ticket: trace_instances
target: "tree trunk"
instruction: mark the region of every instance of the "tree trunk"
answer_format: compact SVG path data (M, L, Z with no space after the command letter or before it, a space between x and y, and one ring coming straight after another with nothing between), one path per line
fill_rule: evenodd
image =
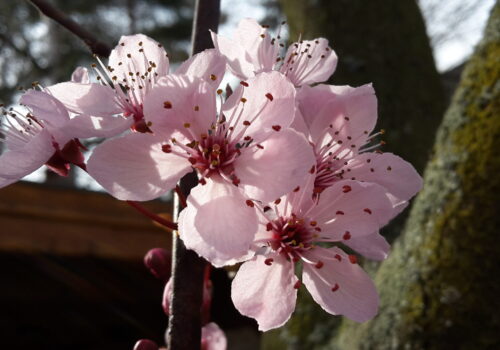
M500 4L497 0L494 7L482 41L466 66L458 89L439 129L432 158L426 169L423 191L419 195L411 212L405 231L394 247L392 255L379 269L376 279L381 297L381 306L378 318L361 326L346 321L337 344L340 349L499 349L500 309L500 237L498 233L500 200L500 158L497 153L500 147Z
M382 150L396 153L413 164L419 172L423 170L434 139L434 135L445 109L445 98L439 76L436 70L424 23L419 9L414 0L279 0L287 17L290 29L290 41L295 41L301 33L303 38L327 37L339 57L338 67L330 83L355 86L373 82L379 102L379 126L387 131L383 138L389 143ZM284 328L267 334L263 338L263 349L314 349L328 342L335 333L340 319L329 315L313 302L306 291L300 288L299 303L293 317ZM390 240L402 231L403 215L384 232Z

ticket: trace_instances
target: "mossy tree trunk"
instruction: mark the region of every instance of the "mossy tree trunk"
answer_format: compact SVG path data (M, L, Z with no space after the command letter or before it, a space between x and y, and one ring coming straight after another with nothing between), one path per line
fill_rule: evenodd
M415 203L403 234L394 247L392 255L379 269L376 279L381 297L381 309L377 318L361 326L346 322L341 329L340 338L336 343L339 349L454 349L500 349L500 273L500 236L498 232L500 225L500 158L498 154L500 147L500 3L496 1L483 39L467 64L457 91L439 129L435 145L434 155L426 169L424 186Z
M419 8L414 0L279 0L290 26L290 41L295 41L301 33L303 38L327 37L339 57L338 67L330 83L355 86L373 82L379 102L379 127L387 131L383 138L389 143L382 150L396 153L412 163L420 172L424 169L434 139L434 135L445 109L445 99L439 76L436 70L424 24ZM329 315L313 302L306 291L301 288L298 305L293 317L284 328L265 335L263 339L263 349L314 349L328 342L335 333L340 319ZM404 220L402 216L385 234L391 239L401 232Z

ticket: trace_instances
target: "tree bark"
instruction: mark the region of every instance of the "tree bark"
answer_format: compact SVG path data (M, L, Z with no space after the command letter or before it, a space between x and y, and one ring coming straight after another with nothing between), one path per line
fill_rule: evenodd
M329 83L356 86L373 82L379 104L379 120L378 127L387 130L384 139L387 143L383 151L397 154L413 164L419 172L423 171L434 140L434 136L445 109L446 100L434 62L423 19L415 0L280 0L290 28L290 42L295 41L301 34L303 39L312 39L316 37L326 37L339 57L338 67ZM302 287L299 291L299 303L292 318L283 329L266 334L263 338L264 349L316 349L327 343L335 336L340 319L324 312ZM383 232L390 241L402 231L404 220L402 215Z
M500 348L498 332L500 328L500 275L497 270L500 265L500 239L498 234L500 199L500 158L497 153L500 147L500 4L497 0L493 9L483 39L465 68L461 81L437 134L433 156L426 169L423 190L418 196L403 234L394 247L392 255L378 271L376 280L381 297L381 306L378 318L361 325L346 322L337 343L339 349L495 349Z

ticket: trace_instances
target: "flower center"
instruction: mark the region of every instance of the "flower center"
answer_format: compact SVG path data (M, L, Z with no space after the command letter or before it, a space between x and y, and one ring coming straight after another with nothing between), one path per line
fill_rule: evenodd
M267 230L273 232L273 237L269 243L271 248L275 251L286 256L294 261L299 261L301 253L312 248L313 246L312 242L315 234L309 227L311 224L306 225L303 219L299 219L293 213L292 216L288 218L281 217L267 224Z

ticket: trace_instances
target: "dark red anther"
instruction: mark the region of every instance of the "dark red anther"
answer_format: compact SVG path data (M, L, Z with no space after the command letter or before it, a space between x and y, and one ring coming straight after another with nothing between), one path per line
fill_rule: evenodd
M279 125L273 125L272 128L273 130L277 131L277 132L281 130L281 126Z
M314 174L316 168L314 164L309 171L309 173Z
M301 287L302 283L300 280L297 280L295 284L294 285L294 289L299 289Z
M264 146L263 146L259 144L255 145L260 149L264 149Z
M316 221L312 221L311 220L310 225L314 227L315 225L316 227L317 223Z
M281 201L281 199L279 198L274 201L274 202L277 206Z
M266 93L265 97L266 96L270 101L273 101L273 95L270 93Z
M264 263L269 266L271 266L273 261L275 260L272 258L268 258L266 259L265 259Z
M352 190L351 186L347 185L346 185L342 187L343 189L343 193L347 193L351 191Z
M162 151L166 153L171 153L171 145L167 144L163 145L162 146Z
M315 266L317 269L321 269L324 265L325 264L321 261L318 261L315 265Z
M244 81L240 81L240 84L245 87L248 87L250 85L248 83Z
M252 138L249 136L245 136L244 139L246 141L250 141Z
M336 258L339 262L343 259L342 258L339 254L335 254L334 258L335 256L335 260Z
M332 292L336 292L339 288L339 286L336 282L335 284L331 289Z
M351 235L349 231L346 231L343 236L344 241L345 240L349 240L351 237Z
M336 212L336 215L344 215L344 212L339 210L339 211Z
M271 223L269 221L266 225L266 231L271 231L273 227Z
M246 202L245 202L247 206L252 207L253 209L254 205L254 204L252 200L246 200Z
M298 186L292 191L294 192L298 192L300 190L300 186Z
M169 101L165 101L163 104L164 108L167 109L171 109L172 107L172 103Z
M349 260L352 264L356 264L357 262L357 258L356 256L351 254L350 256L349 254Z
M322 231L320 227L315 227L314 229L319 232L321 232Z
M251 125L250 121L245 120L244 122L243 120L243 125L248 126L249 126Z
M372 212L369 208L365 208L363 211L369 214L372 214Z
M202 185L206 185L207 182L206 182L205 178L200 178L198 182Z
M241 182L239 178L235 176L233 176L232 179L232 183L236 186L238 186L240 182Z

